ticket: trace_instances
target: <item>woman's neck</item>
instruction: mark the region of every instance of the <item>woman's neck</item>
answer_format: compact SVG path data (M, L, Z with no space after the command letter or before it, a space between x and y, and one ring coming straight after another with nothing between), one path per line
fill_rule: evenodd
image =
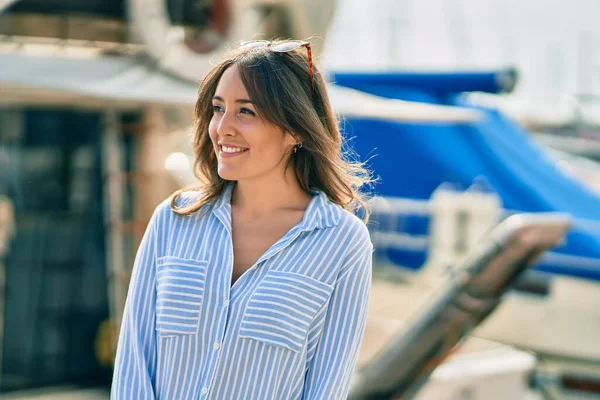
M305 210L312 196L302 190L292 168L289 168L285 178L283 176L245 181L238 181L233 190L231 202L232 206L246 214L258 217L265 216L277 211L288 210Z

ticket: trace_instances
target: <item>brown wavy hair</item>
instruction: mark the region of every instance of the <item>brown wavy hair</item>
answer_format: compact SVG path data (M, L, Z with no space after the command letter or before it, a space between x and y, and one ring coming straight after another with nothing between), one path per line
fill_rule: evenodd
M359 211L364 221L368 222L369 214L364 195L359 191L362 186L372 182L371 175L362 163L348 159L353 153L346 147L328 97L325 81L317 68L313 66L313 81L311 86L306 48L301 48L285 53L272 52L267 46L248 50L235 50L209 71L200 84L194 112L193 150L194 156L194 173L201 185L178 190L171 196L171 208L180 215L190 215L220 196L227 181L221 178L217 173L218 162L208 131L209 123L213 115L212 99L220 79L226 69L233 65L237 66L243 83L260 116L266 121L290 133L302 144L302 148L291 155L285 167L293 166L297 178L302 189L308 193L315 189L323 191L331 201L352 212ZM199 196L193 203L179 207L176 203L181 194L188 191L197 191Z

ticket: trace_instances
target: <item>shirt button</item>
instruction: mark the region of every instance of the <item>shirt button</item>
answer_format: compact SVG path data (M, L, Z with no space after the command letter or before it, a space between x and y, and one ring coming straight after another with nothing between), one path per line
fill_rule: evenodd
M220 346L221 345L217 342L215 342L213 346L213 347L215 350L219 350Z
M226 298L226 300L224 300L224 306L227 307L229 306L229 302Z
M203 387L201 391L202 396L203 395L206 395L208 393L208 389L207 387Z

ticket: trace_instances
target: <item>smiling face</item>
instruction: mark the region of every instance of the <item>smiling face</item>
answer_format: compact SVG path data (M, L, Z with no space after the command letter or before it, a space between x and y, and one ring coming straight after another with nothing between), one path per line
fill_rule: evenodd
M209 133L218 162L218 172L220 177L226 180L235 181L246 180L267 177L283 177L286 162L297 142L290 134L264 120L258 113L256 108L249 96L240 76L237 66L232 64L223 74L217 86L213 100L213 114L209 126Z

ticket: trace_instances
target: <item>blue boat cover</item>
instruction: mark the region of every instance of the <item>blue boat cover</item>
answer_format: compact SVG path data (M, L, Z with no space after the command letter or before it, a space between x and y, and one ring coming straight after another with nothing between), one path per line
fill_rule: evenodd
M386 196L429 199L436 188L443 182L452 182L465 188L482 176L499 195L506 209L530 212L556 211L570 213L574 218L574 226L563 246L552 251L555 256L544 259L536 266L539 270L600 280L600 197L583 184L558 170L556 164L526 131L496 110L479 108L484 115L483 119L471 124L446 124L402 123L350 118L342 123L344 134L361 160L368 160L368 164L380 181L375 188L375 194ZM333 81L357 89L368 89L373 81L386 83L369 92L391 98L467 106L450 90L440 95L441 91L428 92L426 87L418 88L406 84L408 74L392 74L376 77L372 74L336 74ZM424 259L413 252L395 252L399 264ZM454 86L460 90L477 85ZM422 81L422 74L416 74L418 80ZM394 75L403 78L394 81Z

